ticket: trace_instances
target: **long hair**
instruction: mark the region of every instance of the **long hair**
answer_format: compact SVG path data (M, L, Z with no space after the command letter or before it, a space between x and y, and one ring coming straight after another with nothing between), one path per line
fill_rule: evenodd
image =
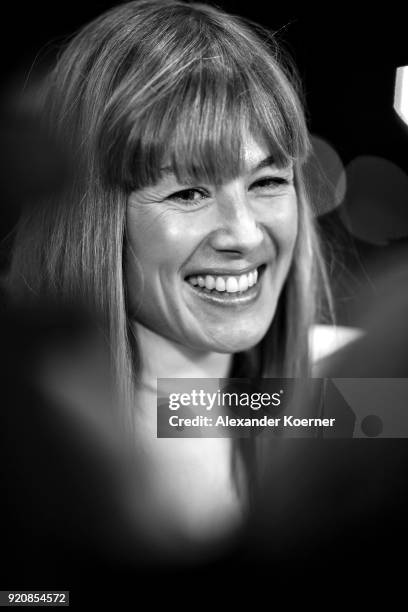
M80 298L90 302L104 321L115 377L124 398L124 423L133 423L133 395L140 367L140 349L131 327L124 270L126 265L126 208L129 194L158 180L165 160L180 180L197 179L216 184L238 175L243 167L242 135L247 132L265 141L278 164L293 161L298 204L298 231L293 260L270 328L262 341L245 355L252 376L300 376L308 374L308 331L315 320L323 294L329 296L324 263L302 171L310 146L296 73L271 34L256 25L204 4L189 4L176 0L133 1L113 8L80 30L64 48L47 80L44 108L49 128L66 143L78 162L78 170L66 192L24 212L18 225L6 288L15 300L45 295L59 299Z

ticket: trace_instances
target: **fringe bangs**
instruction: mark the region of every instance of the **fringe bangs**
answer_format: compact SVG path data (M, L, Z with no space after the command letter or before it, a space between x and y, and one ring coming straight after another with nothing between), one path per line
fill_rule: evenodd
M200 56L187 63L184 70L179 68L176 78L173 71L164 72L163 81L156 89L156 95L147 89L144 101L137 93L137 78L133 78L134 91L128 85L117 115L110 118L110 151L103 174L110 176L113 183L129 192L154 184L160 179L165 169L174 173L180 183L201 182L219 185L238 176L244 169L244 145L246 137L251 136L265 145L278 166L307 158L309 146L302 110L296 93L280 69L276 69L275 60L266 51L261 55L250 57L242 64L242 51L239 62L230 56L204 54L201 50Z

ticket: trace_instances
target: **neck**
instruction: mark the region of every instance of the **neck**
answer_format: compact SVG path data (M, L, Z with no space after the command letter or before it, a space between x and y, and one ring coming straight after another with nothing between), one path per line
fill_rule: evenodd
M135 321L133 324L140 347L142 358L142 380L145 385L155 388L157 383L156 378L226 378L230 370L232 359L232 354L228 354L212 352L201 352L177 343L154 332Z

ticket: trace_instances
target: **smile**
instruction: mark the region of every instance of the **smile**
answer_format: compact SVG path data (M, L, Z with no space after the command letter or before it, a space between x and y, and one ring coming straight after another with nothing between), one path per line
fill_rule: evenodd
M266 266L264 263L259 268L255 268L247 273L238 275L220 275L212 274L194 275L188 276L185 280L197 294L205 299L222 304L232 303L239 304L249 303L258 297L260 291L261 279Z

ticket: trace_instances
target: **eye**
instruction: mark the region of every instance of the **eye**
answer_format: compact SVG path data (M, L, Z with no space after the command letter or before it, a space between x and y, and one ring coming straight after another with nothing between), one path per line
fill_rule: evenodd
M185 204L196 205L200 203L204 199L209 197L209 194L204 189L198 188L190 188L179 191L167 196L167 200L168 199L181 202Z
M291 185L293 181L288 178L282 177L264 177L251 184L250 189L272 189L278 187Z

